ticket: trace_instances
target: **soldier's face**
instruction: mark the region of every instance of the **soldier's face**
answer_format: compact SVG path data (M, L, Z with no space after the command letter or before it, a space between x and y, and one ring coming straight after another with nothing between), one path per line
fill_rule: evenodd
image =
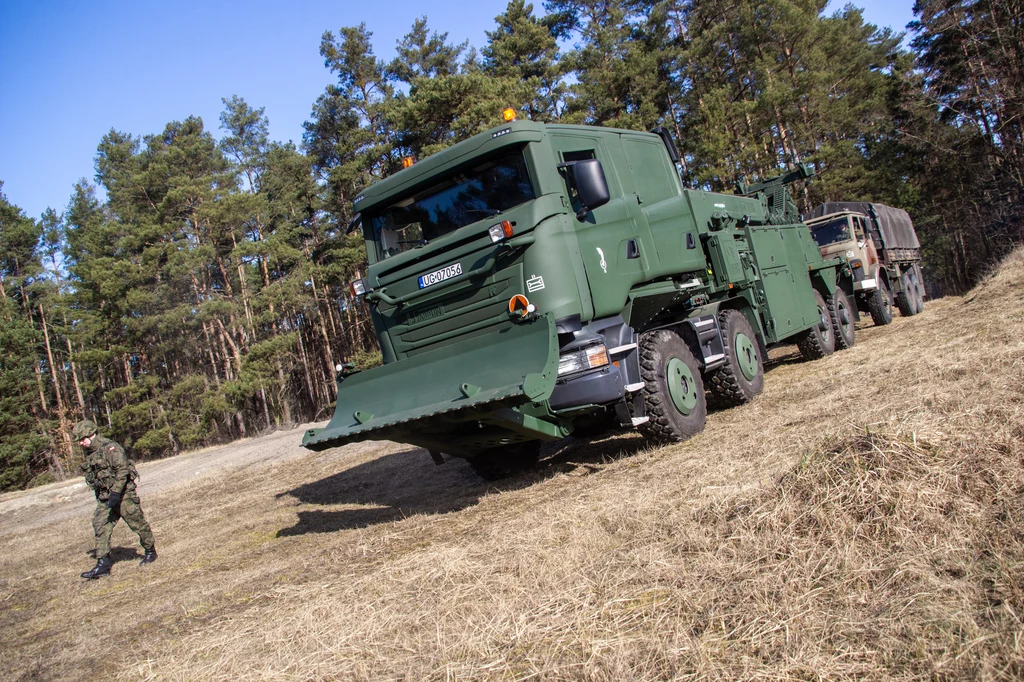
M82 447L86 447L86 448L90 446L92 441L92 437L83 437L79 442L79 443Z

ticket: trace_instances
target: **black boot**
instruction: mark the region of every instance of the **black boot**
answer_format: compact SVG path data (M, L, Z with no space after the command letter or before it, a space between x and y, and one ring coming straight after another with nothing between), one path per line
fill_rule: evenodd
M144 548L145 552L143 557L139 565L145 565L154 562L158 556L154 546L148 549Z
M87 579L96 579L103 576L109 575L112 563L109 555L104 555L98 559L95 567L89 571L81 573L81 577Z

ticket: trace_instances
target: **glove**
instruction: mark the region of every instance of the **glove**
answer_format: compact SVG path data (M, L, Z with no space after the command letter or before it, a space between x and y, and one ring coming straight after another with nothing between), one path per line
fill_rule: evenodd
M112 492L109 496L105 506L112 509L118 507L121 503L122 498L121 494L116 492Z

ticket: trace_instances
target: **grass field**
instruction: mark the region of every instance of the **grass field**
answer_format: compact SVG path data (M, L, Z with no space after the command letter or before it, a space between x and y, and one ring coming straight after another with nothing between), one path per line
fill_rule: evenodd
M20 494L0 509L0 673L3 679L248 680L826 680L867 679L1024 680L1024 250L1019 250L970 295L927 302L924 313L880 328L861 322L855 347L820 361L801 362L792 348L774 349L764 392L752 405L710 414L705 432L685 443L652 451L631 433L594 441L570 439L549 448L539 471L495 485L483 483L458 459L436 468L425 452L394 444L352 446L322 453L297 453L301 431L229 446L289 454L204 469L194 454L174 479L147 491L149 465L143 465L142 501L157 537L160 560L142 569L134 537L122 524L114 534L116 563L111 577L85 583L77 575L92 566L89 493L66 485Z

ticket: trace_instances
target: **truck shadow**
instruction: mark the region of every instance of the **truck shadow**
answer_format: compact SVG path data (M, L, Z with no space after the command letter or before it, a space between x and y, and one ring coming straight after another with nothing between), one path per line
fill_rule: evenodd
M436 466L424 449L412 449L387 455L362 463L330 476L277 494L277 499L290 497L305 505L339 506L352 505L350 509L298 510L296 524L277 531L277 537L342 531L397 521L413 515L439 515L458 511L474 505L487 493L525 488L559 474L587 475L599 470L603 464L635 453L647 447L642 438L632 434L618 434L602 439L579 439L570 437L545 446L540 463L535 469L495 482L482 480L463 459L446 457L445 465Z
M629 457L652 446L637 431L610 430L609 432L591 437L571 437L547 445L542 452L542 459L535 473L545 477L550 477L560 474L567 474L576 476L587 475L600 471L603 466L617 460Z
M327 533L397 521L409 516L424 514L432 515L453 512L475 504L484 493L493 488L508 490L529 484L522 476L495 483L483 482L463 459L447 458L444 465L436 466L424 449L411 449L387 455L359 464L317 481L304 484L275 496L279 499L291 496L303 504L331 506L350 505L359 507L339 510L299 510L296 525L278 531L278 537L314 533Z
M781 349L772 350L769 358L763 363L765 375L769 373L776 368L788 365L801 363L806 361L795 346L788 346Z
M297 523L277 532L278 537L316 533L328 533L392 522L414 515L435 515L459 511L475 504L486 494L493 491L507 491L527 487L545 479L564 474L579 476L597 472L607 463L632 455L651 446L637 431L611 430L588 437L570 437L544 445L539 465L530 471L495 482L485 481L472 471L466 460L445 456L445 465L436 466L425 450L414 448L376 458L327 477L275 495L278 499L292 497L302 504L330 506L349 505L356 508L336 510L299 510ZM765 367L766 374L785 365L806 362L794 345L774 350Z

